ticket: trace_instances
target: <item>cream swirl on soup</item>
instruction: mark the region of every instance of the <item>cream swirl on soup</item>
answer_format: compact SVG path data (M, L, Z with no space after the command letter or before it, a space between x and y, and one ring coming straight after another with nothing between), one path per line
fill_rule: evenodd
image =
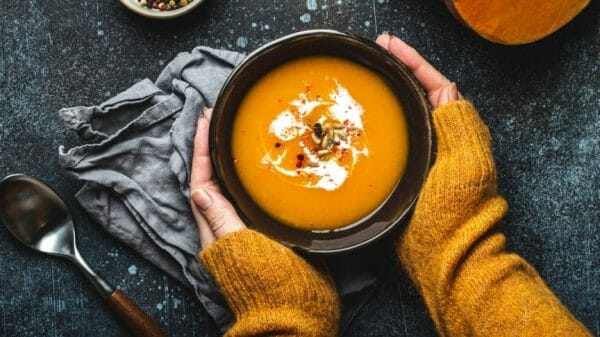
M363 106L354 99L348 90L336 80L336 87L324 99L321 95L310 93L310 84L305 91L299 94L297 99L291 101L288 108L278 114L271 122L269 126L269 133L276 137L279 141L277 146L266 153L262 159L263 164L286 176L296 176L300 178L296 180L298 184L308 188L314 188L332 191L341 187L351 174L361 157L369 154L366 139L366 135L362 118L365 112Z

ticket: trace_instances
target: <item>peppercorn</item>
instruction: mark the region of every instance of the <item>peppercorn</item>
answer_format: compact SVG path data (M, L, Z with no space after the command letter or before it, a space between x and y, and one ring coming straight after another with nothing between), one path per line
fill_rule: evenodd
M188 5L192 0L137 0L139 5L143 7L146 7L150 9L157 9L161 11L167 11L176 9Z
M322 127L320 123L315 123L313 129L314 132L317 137L321 138L322 136Z

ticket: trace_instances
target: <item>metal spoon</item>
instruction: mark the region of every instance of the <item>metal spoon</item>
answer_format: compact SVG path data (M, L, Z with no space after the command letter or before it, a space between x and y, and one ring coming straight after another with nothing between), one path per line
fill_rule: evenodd
M156 323L150 318L130 299L121 291L115 288L91 269L82 257L77 249L73 219L65 203L49 186L34 178L23 175L12 175L3 179L0 183L0 220L15 237L25 245L33 249L44 253L63 257L78 265L113 310L137 337L161 337L165 336Z

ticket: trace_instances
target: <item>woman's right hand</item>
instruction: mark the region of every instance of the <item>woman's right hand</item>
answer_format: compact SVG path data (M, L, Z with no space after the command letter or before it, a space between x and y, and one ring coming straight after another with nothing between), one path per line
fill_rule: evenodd
M404 239L399 242L399 252L407 262L413 247L410 238L419 232L427 232L429 228L420 228L426 226L431 226L443 219L444 223L437 226L441 234L444 228L454 228L472 212L488 199L497 196L496 187L496 174L489 131L471 104L463 100L454 83L450 81L430 64L413 48L397 37L384 33L378 37L376 42L397 57L408 67L423 86L433 107L432 120L437 140L436 160L429 173L415 208L414 214ZM430 243L437 245L442 238L436 238Z
M384 33L378 37L376 42L397 57L408 67L423 86L433 107L432 120L436 135L437 145L436 158L422 189L410 223L402 238L398 242L398 252L404 265L409 268L416 263L425 263L439 258L434 254L441 254L442 244L447 241L455 230L484 203L493 198L500 199L496 191L496 174L489 131L471 104L463 100L455 85L433 67L414 49L397 37ZM428 240L425 245L431 245L424 251L419 251L420 246L426 243L422 240ZM504 200L500 200L501 208L506 209Z
M504 251L505 237L493 228L507 211L507 203L497 192L496 170L493 157L490 133L471 103L463 100L453 84L430 65L412 48L398 38L385 34L376 39L379 44L390 51L409 67L425 88L433 106L432 119L437 138L437 150L435 162L431 168L414 209L413 215L407 227L395 244L402 264L422 294L440 335L451 337L456 336L591 336L584 326L574 318L545 284L533 267L516 254Z
M377 38L376 43L400 59L411 71L420 82L426 91L431 105L435 108L452 101L463 99L457 88L456 84L450 81L425 60L417 51L399 38L385 32Z

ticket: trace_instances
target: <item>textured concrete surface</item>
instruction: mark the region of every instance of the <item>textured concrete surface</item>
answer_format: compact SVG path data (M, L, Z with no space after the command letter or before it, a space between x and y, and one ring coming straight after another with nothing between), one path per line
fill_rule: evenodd
M1 5L0 15L0 176L16 172L31 174L48 181L63 195L74 212L82 253L97 270L130 295L173 336L211 336L215 332L192 294L105 233L81 212L73 197L80 184L62 172L57 162L57 146L78 144L75 135L64 130L55 114L60 107L97 103L144 77L155 78L165 63L177 53L203 44L247 52L283 34L309 28L332 28L372 38L385 29L409 41L450 78L458 82L463 93L475 102L494 136L500 188L512 207L502 224L511 249L525 256L540 272L561 299L596 335L600 334L600 198L599 193L600 143L600 40L599 3L595 2L563 30L538 44L511 48L488 43L458 24L438 0L309 1L208 0L193 13L179 20L156 22L133 15L116 1L66 0L59 3L52 1L15 1ZM0 227L0 336L129 336L74 267L64 261L34 253L14 242L4 227ZM348 336L436 336L422 301L392 257L389 243L383 242L366 254L385 256L376 265L382 284L351 327Z

